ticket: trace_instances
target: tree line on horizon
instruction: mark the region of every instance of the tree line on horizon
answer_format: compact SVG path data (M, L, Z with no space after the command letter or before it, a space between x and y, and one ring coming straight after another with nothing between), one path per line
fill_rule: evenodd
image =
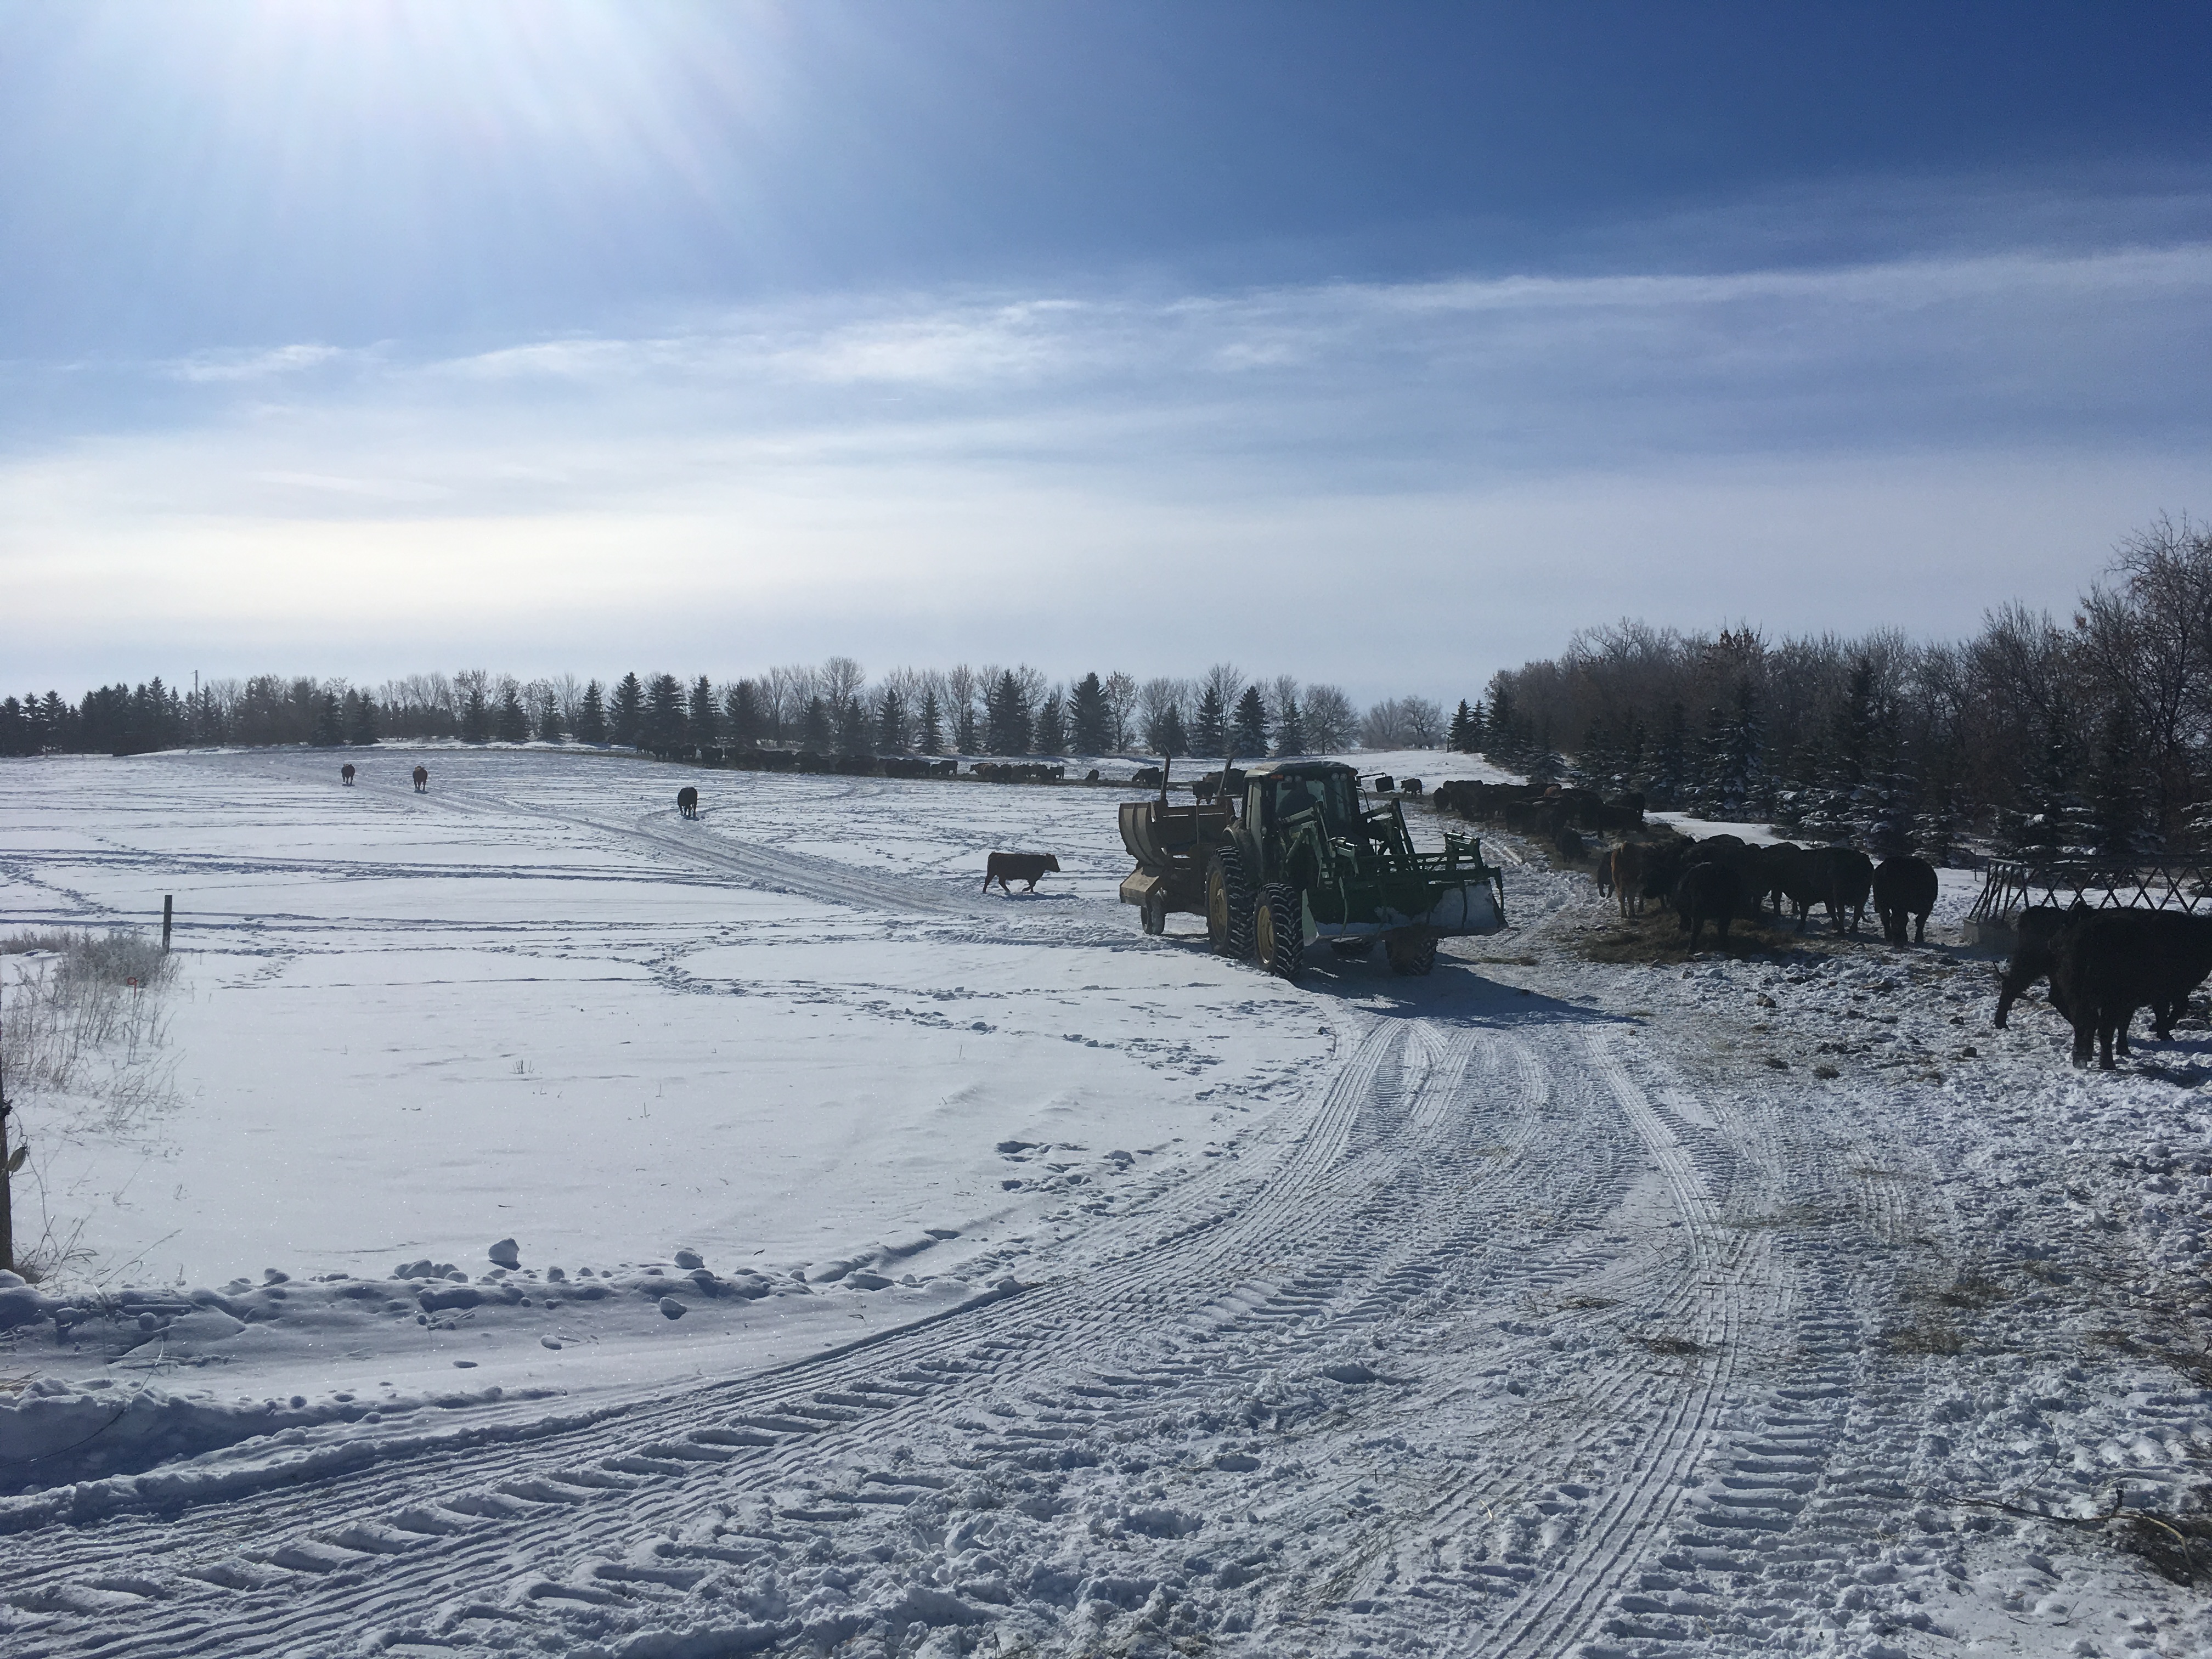
M1990 611L1971 639L1917 642L1893 628L1849 639L1832 633L1769 640L1749 626L1690 634L1631 620L1576 633L1562 654L1497 672L1479 702L1460 705L1449 743L1536 778L1644 793L1650 803L1714 820L1763 822L1813 840L1847 838L1948 860L1969 836L2012 856L2124 861L2202 853L2212 834L2212 528L2163 518L2126 537L2064 623L2014 602Z
M95 689L73 705L56 693L0 700L0 754L142 753L174 747L369 744L384 739L568 743L633 747L661 753L759 745L793 746L823 754L1040 755L1133 753L1213 758L1438 746L1447 728L1441 705L1417 696L1387 699L1360 713L1340 688L1284 675L1250 680L1234 664L1218 663L1197 678L1088 673L1069 684L1029 665L894 670L872 684L857 660L836 656L819 665L789 665L734 681L629 672L609 683L568 675L526 681L480 670L404 676L368 691L338 680L268 675L210 681L187 693L155 679Z

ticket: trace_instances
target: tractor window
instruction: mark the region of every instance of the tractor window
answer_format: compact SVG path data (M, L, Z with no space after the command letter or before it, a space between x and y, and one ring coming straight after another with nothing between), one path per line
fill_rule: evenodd
M1323 796L1323 815L1332 834L1340 836L1346 834L1359 820L1354 779L1345 774L1336 772L1319 781Z
M1275 781L1272 807L1273 819L1279 822L1311 810L1321 803L1306 780L1294 776Z
M1300 813L1319 808L1327 833L1334 838L1355 832L1360 822L1353 781L1345 775L1334 774L1315 777L1289 776L1269 781L1266 794L1270 823L1279 823Z

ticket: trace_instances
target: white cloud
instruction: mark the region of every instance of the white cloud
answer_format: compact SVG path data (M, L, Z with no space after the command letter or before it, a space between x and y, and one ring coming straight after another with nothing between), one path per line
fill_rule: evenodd
M879 659L975 656L1165 668L1235 653L1315 677L1458 696L1501 662L1557 647L1572 627L1632 611L1690 626L1746 616L1777 630L1895 623L1948 632L2011 595L2061 603L2121 532L2159 509L2207 511L2212 490L2200 381L2212 295L2212 247L2069 256L2021 254L1829 270L1329 286L1225 295L874 297L686 319L631 337L569 336L432 360L302 346L194 362L195 407L171 426L86 432L0 461L0 655L56 682L115 672L118 642L155 653L142 672L269 661L277 641L332 640L329 667L373 678L444 653L604 670L599 651L720 672L839 648ZM345 356L343 377L302 374Z
M199 353L164 364L164 371L173 379L192 383L222 383L258 380L299 373L343 358L362 356L326 344L295 343L268 349L246 351Z

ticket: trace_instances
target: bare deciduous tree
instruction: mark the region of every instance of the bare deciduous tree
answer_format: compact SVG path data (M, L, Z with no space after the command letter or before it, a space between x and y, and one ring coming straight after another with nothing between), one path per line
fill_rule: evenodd
M1310 750L1319 754L1344 750L1353 744L1358 726L1352 702L1340 688L1329 684L1316 684L1307 687L1303 708Z
M1129 749L1133 719L1137 709L1138 685L1133 677L1123 671L1115 671L1103 677L1102 683L1109 717L1110 745L1116 752Z

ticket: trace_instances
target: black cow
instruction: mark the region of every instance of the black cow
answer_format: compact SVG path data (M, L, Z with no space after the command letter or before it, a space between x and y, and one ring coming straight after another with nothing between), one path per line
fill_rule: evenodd
M341 766L341 785L349 787L355 784L356 775L356 770L354 763L347 763Z
M1691 864L1683 871L1674 896L1681 928L1690 933L1689 951L1693 954L1698 951L1705 925L1709 920L1715 925L1718 939L1723 945L1739 901L1741 884L1736 869L1728 862L1709 861Z
M1693 843L1678 837L1648 845L1643 854L1641 883L1638 891L1638 898L1670 902L1688 862Z
M427 793L427 787L429 775L425 766L418 764L413 770L412 778L415 792L419 793Z
M1761 863L1762 890L1759 896L1762 901L1771 902L1774 916L1778 920L1782 916L1784 901L1788 896L1792 873L1805 854L1805 849L1793 842L1783 842L1769 845L1763 851Z
M1888 942L1899 945L1906 945L1908 917L1916 924L1912 943L1924 944L1925 927L1938 894L1938 878L1933 866L1917 857L1906 855L1888 857L1874 871L1871 879L1872 901Z
M677 801L680 815L686 819L696 819L699 797L696 787L686 785L678 792Z
M1027 891L1035 892L1037 880L1046 872L1060 872L1056 855L1018 854L994 851L988 854L983 890L987 892L994 878L998 881L1004 893L1011 895L1009 878L1027 880Z
M1799 884L1790 895L1799 906L1799 932L1803 933L1811 902L1826 902L1835 932L1856 933L1865 915L1874 869L1868 855L1847 846L1830 845L1809 849L1796 866Z
M2167 1038L2190 994L2212 970L2212 918L2140 908L2075 911L2057 934L2052 947L2053 1000L2074 1026L2073 1062L2082 1066L2097 1050L2102 1069L2113 1069L2115 1048L2126 1052L2126 1030L2137 1007L2152 1008L2155 1035Z
M2057 939L2069 921L2087 912L2087 906L2077 904L2070 909L2053 905L2032 906L2021 910L2014 925L2015 945L2000 981L2000 992L1994 1023L2000 1029L2006 1027L2008 1010L2015 1000L2051 973L2055 963Z
M1735 872L1737 884L1737 916L1756 921L1765 884L1765 869L1761 849L1733 835L1723 834L1695 841L1686 854L1686 867L1709 863L1724 866Z

